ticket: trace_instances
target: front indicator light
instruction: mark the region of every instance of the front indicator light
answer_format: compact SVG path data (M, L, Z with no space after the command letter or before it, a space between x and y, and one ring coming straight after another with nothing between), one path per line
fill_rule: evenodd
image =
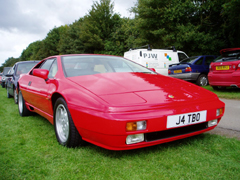
M126 139L126 144L131 144L138 143L144 141L144 134L137 134L133 135L128 135Z
M217 125L218 122L216 118L215 120L209 121L208 122L208 127L211 127Z
M216 116L219 116L223 114L223 108L219 108L221 109L217 109L216 114Z
M126 127L126 131L132 131L145 130L146 128L146 121L138 121L134 122L127 122Z

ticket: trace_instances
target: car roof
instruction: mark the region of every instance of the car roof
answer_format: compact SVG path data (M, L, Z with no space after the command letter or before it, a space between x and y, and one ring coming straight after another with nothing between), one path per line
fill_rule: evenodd
M27 61L19 61L14 64L17 64L27 63L34 62L40 62L40 60L31 60Z

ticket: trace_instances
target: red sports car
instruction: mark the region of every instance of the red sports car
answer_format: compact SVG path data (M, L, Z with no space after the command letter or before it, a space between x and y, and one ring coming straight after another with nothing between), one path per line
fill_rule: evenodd
M209 91L190 83L177 79L158 74L140 65L121 57L102 55L61 55L49 57L43 60L38 64L27 74L21 76L18 82L19 103L18 103L20 116L25 116L34 111L47 119L54 125L56 137L60 144L69 147L73 147L81 145L86 141L104 148L112 150L125 150L145 147L180 139L195 135L211 130L216 127L224 113L225 104L219 100L215 94Z
M224 49L220 51L221 56L215 60L215 62L210 63L210 71L208 75L209 83L213 88L214 89L216 89L228 87L235 87L240 88L240 48L227 48L229 49Z

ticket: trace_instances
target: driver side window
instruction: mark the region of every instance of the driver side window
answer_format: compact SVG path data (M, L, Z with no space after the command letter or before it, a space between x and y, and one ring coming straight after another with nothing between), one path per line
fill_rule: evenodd
M44 69L49 70L48 78L53 78L56 74L58 69L57 64L57 60L55 59L50 59L46 60L41 66L40 69Z
M57 61L58 60L54 60L54 62L52 64L51 69L50 67L48 78L53 78L56 74L58 70Z
M55 59L50 59L46 60L41 66L40 69L43 69L50 70L50 68L54 60Z

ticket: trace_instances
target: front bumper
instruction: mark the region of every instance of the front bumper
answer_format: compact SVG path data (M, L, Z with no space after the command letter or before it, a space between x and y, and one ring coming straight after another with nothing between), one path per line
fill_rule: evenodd
M141 148L159 144L181 139L199 134L213 129L217 126L208 127L208 121L212 120L217 119L218 123L223 115L216 116L216 109L224 107L224 103L218 100L213 100L206 103L199 103L196 107L196 103L187 105L172 107L172 110L168 107L164 107L157 109L150 109L146 111L140 112L132 112L110 113L105 113L93 112L88 115L89 111L85 113L81 111L81 113L75 105L74 107L68 106L73 119L75 125L83 139L84 140L101 147L111 150L127 150ZM174 114L174 115L183 113L188 112L200 111L203 110L207 110L207 114L206 121L201 123L174 128L167 128L167 117ZM141 120L147 120L147 126L146 130L143 130L131 132L126 132L126 123L133 121L138 121ZM126 144L126 139L129 135L133 135L136 134L144 134L144 141L139 143L131 144ZM181 107L185 107L184 109Z

